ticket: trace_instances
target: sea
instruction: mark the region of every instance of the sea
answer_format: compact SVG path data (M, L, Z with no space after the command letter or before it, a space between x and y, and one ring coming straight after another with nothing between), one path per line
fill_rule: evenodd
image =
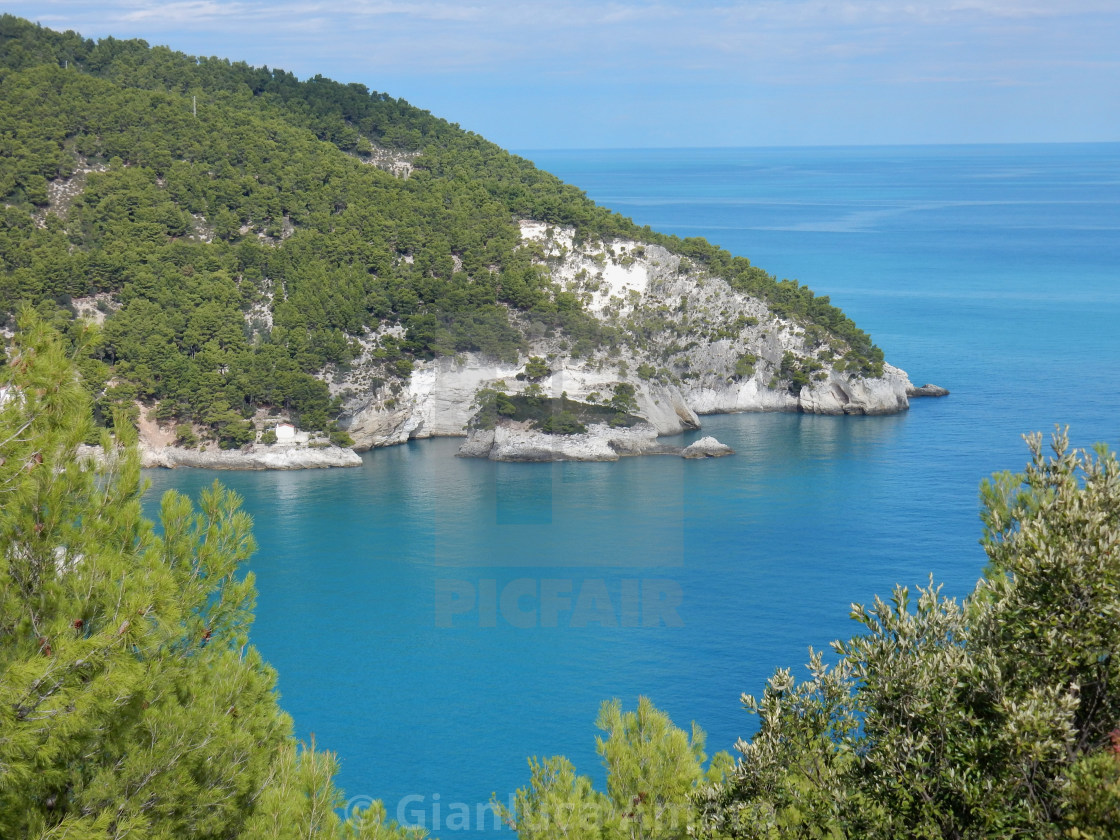
M700 462L653 456L603 464L502 464L455 458L455 439L426 440L366 453L361 469L246 473L150 471L149 513L166 489L194 495L217 479L238 492L254 519L259 550L248 565L260 590L251 640L277 670L280 699L300 738L337 753L349 809L381 798L390 818L446 836L505 837L488 805L529 782L528 758L564 755L603 787L595 721L602 702L617 699L628 710L644 695L686 729L693 721L707 733L707 751L730 750L758 727L740 696L760 693L776 668L804 677L808 651L857 633L850 605L933 582L952 598L967 596L984 570L977 485L995 471L1022 469L1029 455L1022 435L1067 426L1075 446L1120 443L1120 144L520 151L521 155L587 192L595 201L662 232L705 238L781 277L796 279L842 308L916 384L931 382L951 389L946 398L914 400L910 412L888 417L828 417L776 414L712 416L680 442L711 434L735 449L734 457Z

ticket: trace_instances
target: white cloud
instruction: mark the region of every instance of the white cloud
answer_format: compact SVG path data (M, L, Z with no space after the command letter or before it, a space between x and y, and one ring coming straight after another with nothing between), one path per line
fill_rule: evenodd
M510 111L558 121L585 105L620 123L620 111L609 102L648 102L631 109L648 132L655 113L669 115L685 101L717 121L731 102L767 102L771 111L794 101L833 114L839 97L848 97L866 114L890 116L934 90L951 109L973 96L991 103L1012 89L1042 90L1054 102L1036 101L1039 110L1061 111L1063 101L1110 103L1120 94L1120 74L1114 47L1120 40L1120 12L1114 0L683 0L553 0L546 2L407 0L170 0L111 0L103 3L68 0L7 3L11 12L93 36L140 37L180 49L363 82L412 99L454 89L478 102L522 90ZM550 97L565 99L542 117ZM1014 108L1032 107L1026 98Z
M162 25L173 24L179 25L186 24L196 25L211 22L217 19L243 17L251 10L246 4L240 3L216 2L216 0L181 0L181 2L159 3L147 3L137 2L124 4L118 19L127 22L155 21Z

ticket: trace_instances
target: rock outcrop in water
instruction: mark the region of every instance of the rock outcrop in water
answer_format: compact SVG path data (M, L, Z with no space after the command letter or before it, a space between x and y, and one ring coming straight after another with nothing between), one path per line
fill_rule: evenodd
M319 448L306 446L262 445L256 444L237 450L201 451L177 447L167 447L156 450L141 448L142 467L190 467L223 470L286 470L361 466L362 458L351 449L333 446Z
M584 433L565 435L547 434L524 423L502 422L492 429L473 429L457 453L458 457L474 457L500 461L530 462L571 461L615 461L622 457L645 455L676 455L690 459L721 456L733 454L733 450L712 437L706 437L685 448L659 443L657 431L652 425L644 423L628 428L616 428L604 423L592 424Z
M915 387L910 387L907 392L907 396L911 398L918 397L941 397L949 395L949 390L939 386L927 383L921 386Z
M682 449L681 457L688 459L694 459L722 457L734 454L732 449L711 436L707 436Z

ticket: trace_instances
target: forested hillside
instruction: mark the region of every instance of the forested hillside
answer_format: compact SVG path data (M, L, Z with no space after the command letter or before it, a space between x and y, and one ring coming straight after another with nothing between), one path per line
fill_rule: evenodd
M381 379L408 377L415 360L471 351L510 360L526 349L525 324L563 335L577 355L627 340L618 329L586 312L578 297L558 287L519 239L518 219L574 227L582 241L624 237L661 244L768 304L771 311L816 326L846 353L850 368L874 375L882 371L882 353L840 311L795 282L782 281L702 240L668 238L594 205L583 193L467 131L384 94L318 77L302 81L281 70L188 56L138 41L88 40L6 16L0 18L0 309L10 328L20 305L32 304L77 342L80 321L100 324L87 332L80 366L100 424L111 425L114 407L135 418L138 404L148 405L159 420L189 424L230 447L251 440L256 432L249 420L259 409L282 409L309 429L331 429L339 406L320 377L327 370L344 371L359 351L355 337L372 336Z

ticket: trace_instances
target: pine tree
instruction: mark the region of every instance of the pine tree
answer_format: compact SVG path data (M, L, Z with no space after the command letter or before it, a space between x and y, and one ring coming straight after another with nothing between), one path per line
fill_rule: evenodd
M217 837L405 837L376 806L344 824L338 813L343 797L331 780L338 764L332 755L298 747L290 720L276 704L275 675L247 640L255 593L252 573L238 576L239 565L255 550L250 521L235 494L216 485L201 495L198 511L188 498L170 491L161 501L161 537L141 512L142 482L131 424L120 422L116 441L104 432L98 458L78 458L79 446L91 430L89 399L75 371L73 351L43 323L28 314L0 372L0 838Z
M511 810L495 802L497 809L522 840L677 840L688 836L696 821L692 798L702 786L720 783L733 764L728 753L719 752L704 770L706 734L694 723L690 734L679 728L647 698L640 697L637 710L624 712L618 700L603 702L596 724L604 734L595 741L607 775L607 794L595 790L589 777L577 775L574 766L562 755L543 760L530 759L530 783L515 793Z

